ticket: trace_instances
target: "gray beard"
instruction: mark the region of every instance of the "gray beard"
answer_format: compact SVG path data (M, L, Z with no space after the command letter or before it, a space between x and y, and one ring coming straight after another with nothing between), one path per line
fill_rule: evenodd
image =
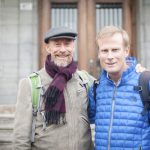
M67 62L55 61L53 61L55 65L59 66L60 67L65 67L69 65L69 63Z

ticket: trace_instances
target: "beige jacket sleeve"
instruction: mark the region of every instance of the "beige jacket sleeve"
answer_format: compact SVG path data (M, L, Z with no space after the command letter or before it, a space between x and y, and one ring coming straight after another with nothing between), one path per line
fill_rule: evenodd
M32 119L32 110L31 93L31 87L28 79L27 78L20 80L19 86L17 100L16 106L15 119L14 127L13 138L13 150L31 150L31 137Z

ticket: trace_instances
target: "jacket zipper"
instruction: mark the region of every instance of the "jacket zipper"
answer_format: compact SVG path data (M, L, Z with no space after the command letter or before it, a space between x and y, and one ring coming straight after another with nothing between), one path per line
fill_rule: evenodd
M139 146L139 150L142 150L142 146Z
M108 150L110 150L110 145L111 137L112 127L114 116L115 100L115 97L117 89L117 87L115 84L114 93L113 91L112 105L112 110L111 108L112 112L111 110L111 116L109 129L108 138Z

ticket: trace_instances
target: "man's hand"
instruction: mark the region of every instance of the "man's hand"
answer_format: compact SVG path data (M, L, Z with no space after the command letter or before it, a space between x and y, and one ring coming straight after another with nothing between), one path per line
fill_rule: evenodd
M136 72L139 73L140 73L147 70L147 69L142 66L141 64L137 64L136 67Z

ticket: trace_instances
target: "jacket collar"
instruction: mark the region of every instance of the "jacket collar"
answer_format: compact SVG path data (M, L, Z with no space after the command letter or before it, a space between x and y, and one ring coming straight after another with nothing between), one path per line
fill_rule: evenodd
M135 70L135 69L137 62L136 64L136 59L133 57L128 57L126 61L129 66L122 74L122 76L121 76L119 84L122 83L126 82L127 81L131 78L133 70L134 72ZM103 80L103 79L107 79L107 81L110 80L108 81L113 82L108 76L106 71L104 70L103 70L100 78Z

